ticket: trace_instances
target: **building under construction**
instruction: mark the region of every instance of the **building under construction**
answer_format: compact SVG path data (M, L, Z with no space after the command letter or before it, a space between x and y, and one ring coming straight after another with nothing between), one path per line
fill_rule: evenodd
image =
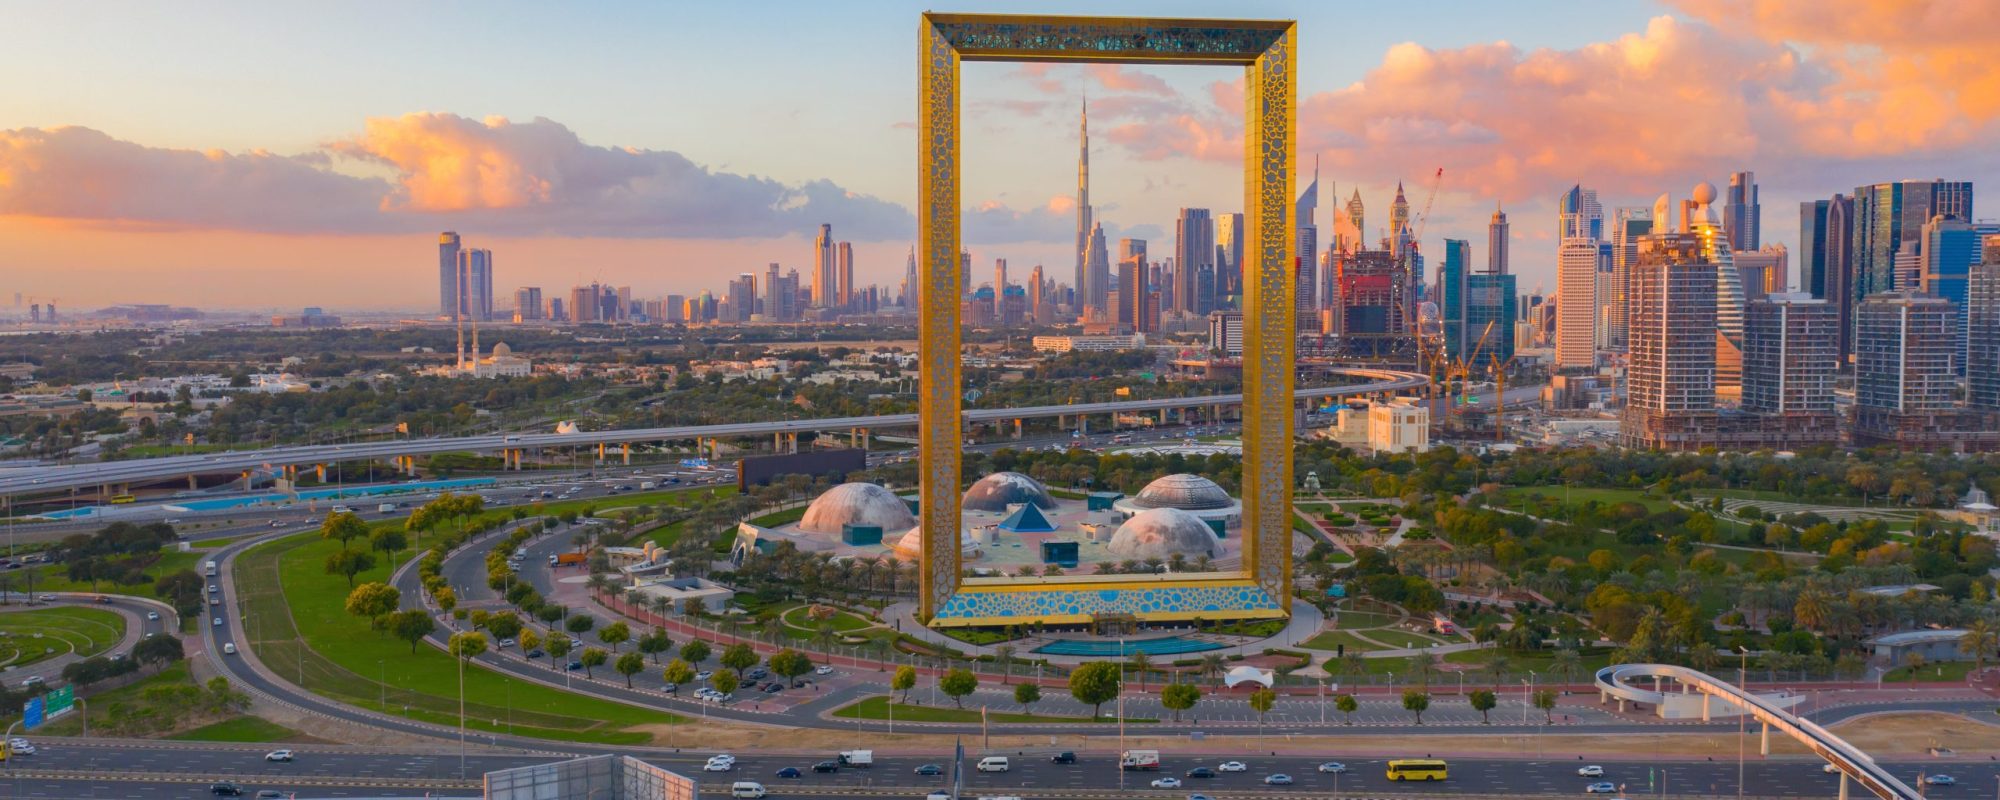
M1956 312L1949 300L1906 290L1869 295L1856 308L1856 394L1854 437L1857 446L1891 445L1906 449L1984 452L2000 449L2000 434L1988 413L1959 406L1955 398L1957 382L1952 361L1957 354Z

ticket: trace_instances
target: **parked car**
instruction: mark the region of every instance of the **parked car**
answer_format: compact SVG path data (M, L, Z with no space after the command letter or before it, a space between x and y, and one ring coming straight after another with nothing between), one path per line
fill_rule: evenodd
M832 674L835 670L829 665L820 665L814 669L814 674L823 676Z

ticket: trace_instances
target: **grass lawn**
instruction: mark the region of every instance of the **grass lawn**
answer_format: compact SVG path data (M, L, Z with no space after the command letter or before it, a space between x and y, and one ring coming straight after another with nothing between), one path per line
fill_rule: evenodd
M1608 505L1626 502L1635 502L1645 507L1650 514L1670 510L1672 505L1668 499L1656 496L1649 496L1639 489L1605 488L1579 488L1556 485L1537 486L1508 488L1499 493L1502 505L1509 508L1521 508L1529 496L1537 493L1560 502L1565 500L1576 503L1592 500Z
M980 711L976 708L961 709L948 706L928 706L894 703L894 718L899 721L928 722L976 723L982 720ZM843 718L885 720L889 718L890 701L887 696L873 696L836 710L834 716ZM985 717L987 721L1007 723L1069 723L1092 722L1090 717L1076 716L990 712ZM1125 723L1155 723L1156 719L1127 717ZM1099 717L1096 722L1116 724L1116 717Z
M814 620L807 617L810 606L800 605L782 613L781 618L785 624L811 633L817 632L821 624L830 624L835 634L844 634L871 627L872 623L847 611L837 611L829 618L822 620Z
M1917 668L1916 682L1962 682L1973 667L1973 663L1968 661L1928 664ZM1899 682L1909 683L1911 668L1904 666L1889 671L1883 675L1882 686L1887 687Z
M409 645L371 629L367 621L344 613L347 580L323 571L323 561L339 544L306 532L246 550L238 561L237 580L246 612L248 633L259 657L285 678L301 682L314 692L354 704L443 725L457 724L458 669L452 658L428 644L419 644L413 654ZM464 670L468 728L556 739L616 744L638 744L651 741L651 734L629 727L681 721L676 715L575 694L509 677L475 665ZM356 577L356 583L387 580L392 565L386 562Z
M210 550L222 548L248 538L256 534L202 540L189 543L191 548L198 550Z
M1509 674L1522 675L1531 670L1542 676L1544 682L1548 682L1555 671L1554 651L1544 650L1525 653L1488 650L1471 650L1445 654L1445 661L1449 663L1480 665L1487 664L1496 652L1502 652L1507 660ZM1591 648L1581 651L1580 663L1571 679L1578 681L1588 680L1598 669L1610 665L1611 650Z
M299 732L258 717L242 716L186 731L166 737L175 740L212 741L225 742L256 743L297 741L305 737Z
M200 700L208 692L194 685L186 660L166 667L159 672L127 685L103 691L82 691L82 711L49 722L36 731L42 736L73 736L81 734L83 717L88 716L89 728L94 735L150 738L173 733L184 728L198 729L212 723L230 723L243 718L237 714L208 707ZM18 721L18 714L0 720L0 725Z
M32 589L33 593L48 592L111 593L152 597L152 583L160 577L185 569L195 570L207 554L197 551L181 552L171 546L162 549L161 558L145 571L146 583L121 586L107 581L73 581L69 579L65 565L51 564L28 570L21 570L8 575L8 583L16 589L29 590L29 576L18 573L33 572Z
M1326 651L1335 651L1344 644L1346 652L1370 652L1389 648L1364 640L1345 630L1323 631L1297 646L1308 649Z
M1350 630L1367 628L1388 627L1402 620L1401 616L1382 612L1351 610L1339 610L1335 616L1341 628Z
M1822 498L1804 498L1777 491L1742 489L1715 490L1711 489L1696 489L1691 492L1694 497L1701 500L1719 496L1726 498L1774 502L1779 502L1836 507L1858 507L1862 504L1857 499L1844 497Z
M120 642L127 630L124 617L109 611L85 607L54 607L0 613L0 664L15 667L27 665L74 651L82 656L93 656L107 651Z

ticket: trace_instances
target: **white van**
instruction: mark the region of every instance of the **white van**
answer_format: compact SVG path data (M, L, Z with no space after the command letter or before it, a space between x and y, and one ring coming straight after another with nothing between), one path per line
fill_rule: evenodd
M730 794L731 798L746 798L750 800L757 800L763 798L767 795L767 790L761 783L745 781L732 783Z
M1009 758L1002 756L990 756L981 759L977 764L976 769L981 772L1007 772L1010 768Z

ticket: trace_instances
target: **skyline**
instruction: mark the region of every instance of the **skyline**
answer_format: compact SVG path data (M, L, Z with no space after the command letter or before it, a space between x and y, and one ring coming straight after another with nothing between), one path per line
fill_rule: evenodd
M17 279L4 290L62 298L69 309L145 300L217 307L421 308L434 299L430 236L451 228L497 251L495 294L605 280L650 296L712 289L774 261L809 272L813 233L824 222L855 244L855 285L896 286L914 228L908 19L916 8L885 4L838 11L785 5L796 23L758 31L769 51L724 79L711 68L725 37L689 36L668 54L605 45L681 30L747 31L757 21L723 8L627 9L578 18L503 7L480 19L465 5L398 12L403 22L310 19L332 44L308 54L277 50L265 27L308 21L302 10L218 27L137 8L98 29L28 5L18 14L56 33L0 59L0 64L79 63L80 71L21 88L0 115L0 256ZM1555 288L1555 202L1574 183L1598 189L1608 210L1755 170L1765 207L1763 241L1797 248L1795 205L1868 183L1909 178L1988 179L1996 159L1973 148L2000 115L2000 69L1966 55L2000 39L2000 12L1965 2L1894 8L1854 0L1803 20L1784 7L1685 0L1565 11L1566 26L1533 26L1534 10L1465 8L1415 29L1381 9L1326 12L1302 4L1253 3L1242 15L1301 20L1301 156L1319 156L1328 187L1317 223L1356 188L1379 220L1399 180L1418 204L1437 165L1447 170L1423 242L1434 264L1443 237L1469 239L1485 261L1485 227L1497 200L1514 221L1511 261L1524 290ZM1179 207L1240 211L1240 116L1233 71L1202 68L1047 67L985 64L966 69L967 240L980 275L997 258L1066 278L1073 258L1075 102L1088 92L1093 118L1093 202L1109 240L1136 236L1167 252ZM475 17L488 44L539 43L485 70L401 45L434 18ZM158 66L145 53L169 40L206 43L208 51ZM834 55L790 46L809 33L852 43ZM1151 10L1112 3L1092 13L1201 14L1192 3ZM244 70L264 53L286 69ZM507 80L542 68L544 80Z

